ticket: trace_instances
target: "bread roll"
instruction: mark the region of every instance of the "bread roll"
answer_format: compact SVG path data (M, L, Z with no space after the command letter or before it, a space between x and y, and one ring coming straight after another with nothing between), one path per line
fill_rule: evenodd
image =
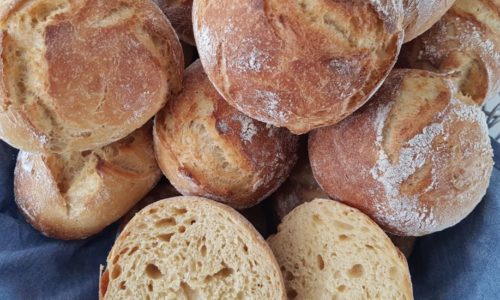
M318 198L328 198L329 196L318 185L313 175L309 160L307 148L307 138L299 154L299 158L289 177L280 187L277 191L270 196L272 203L273 209L280 221L296 207L302 204Z
M179 197L159 201L145 208L132 219L113 246L107 261L107 271L102 275L100 294L102 299L285 299L284 286L280 271L273 254L264 240L244 218L231 208L213 201L196 197Z
M160 178L161 173L154 157L152 138L152 125L148 124L128 137L103 148L90 151L61 154L31 154L23 151L19 154L14 176L15 196L18 207L28 222L45 235L54 238L68 240L85 238L99 232L125 214L154 187Z
M209 78L217 89L230 104L252 118L280 127L285 127L297 134L302 134L316 128L337 123L364 104L380 85L394 65L403 39L403 10L402 1L379 0L347 1L317 0L285 1L270 0L260 1L245 1L223 0L217 1L195 0L193 6L193 24L200 57Z
M404 46L401 57L401 66L404 67L421 69L454 75L453 81L461 93L472 98L477 104L481 105L500 92L500 2L496 0L458 0L442 19L427 32L410 43Z
M152 0L157 4L167 17L171 23L180 39L185 42L189 44L194 46L195 42L193 34L192 17L192 8L193 0Z
M0 63L0 137L13 146L29 152L55 152L59 153L95 149L123 138L146 123L165 103L170 95L179 91L181 86L183 63L182 50L174 31L166 18L156 6L149 1L117 0L35 0L29 1L3 0L0 5L0 53L3 58Z
M431 28L450 8L456 0L404 0L403 2L405 13L404 28L405 26L405 42L409 42Z
M404 236L422 236L453 226L467 216L481 200L487 189L493 166L492 151L484 114L471 99L460 94L454 94L452 83L442 76L434 73L418 70L395 70L369 104L337 126L317 130L310 135L309 150L313 172L319 184L331 196L359 209L371 217L388 232Z
M357 210L332 200L323 200L317 199L312 202L301 205L286 216L276 235L269 238L268 242L276 257L284 276L288 299L413 299L409 270L406 260L383 231L369 218Z
M171 100L156 118L154 134L155 140L155 148L160 167L171 183L184 195L192 195L201 196L220 201L237 208L245 208L256 204L278 188L281 183L287 178L296 160L298 138L285 129L279 129L251 119L227 104L213 87L203 70L201 63L197 61L186 70L184 76L184 90L179 96Z

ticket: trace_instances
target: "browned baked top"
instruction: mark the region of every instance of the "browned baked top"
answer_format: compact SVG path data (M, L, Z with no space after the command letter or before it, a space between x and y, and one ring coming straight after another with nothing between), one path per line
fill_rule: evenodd
M170 94L180 90L183 62L182 51L175 33L161 11L150 1L116 0L42 0L21 1L10 0L0 3L0 136L13 145L24 150L57 152L92 149L112 142L124 137L147 122L165 103Z
M251 117L279 127L286 127L295 133L305 133L314 128L333 124L343 119L363 104L376 89L391 69L399 52L402 39L402 2L386 0L376 1L361 0L353 1L309 0L294 1L260 0L243 1L223 0L219 1L197 0L193 6L193 26L200 56L205 69L212 83L230 104Z

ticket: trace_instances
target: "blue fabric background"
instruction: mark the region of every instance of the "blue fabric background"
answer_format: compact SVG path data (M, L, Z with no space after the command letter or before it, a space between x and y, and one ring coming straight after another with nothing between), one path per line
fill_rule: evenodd
M77 242L62 242L46 238L31 228L18 213L13 196L13 172L16 156L16 151L0 141L0 227L3 231L0 235L0 299L97 299L98 292L99 265L105 263L106 256L112 245L115 236L116 226L112 226L94 238ZM415 299L451 300L462 299L500 299L500 145L493 141L495 150L496 164L488 193L485 199L468 218L457 226L439 233L418 240L415 251L410 260L415 295Z

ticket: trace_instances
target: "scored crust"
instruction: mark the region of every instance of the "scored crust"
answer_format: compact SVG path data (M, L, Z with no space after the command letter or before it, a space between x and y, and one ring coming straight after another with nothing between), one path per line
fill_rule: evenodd
M481 200L486 191L493 167L492 152L484 113L469 99L455 93L451 82L441 75L421 70L395 70L369 104L337 126L317 130L310 135L309 152L314 175L320 185L329 195L359 209L371 217L388 232L405 236L420 236L442 230L456 224L468 215Z
M293 1L261 0L242 1L224 0L218 1L198 0L193 3L193 27L201 60L209 78L220 93L230 104L252 118L280 127L285 127L297 134L306 133L312 129L337 123L364 104L379 86L392 68L398 55L403 37L402 27L403 9L401 1L353 1L309 0Z
M245 208L256 204L276 189L288 176L297 158L298 138L285 129L277 128L249 118L226 103L213 87L203 70L201 63L197 61L186 70L184 76L184 88L181 94L171 100L155 119L155 149L160 167L171 183L184 195L201 196L220 201L237 208Z
M231 208L207 199L195 197L178 197L163 200L146 207L131 220L115 243L108 257L107 271L102 276L100 294L102 299L145 298L160 299L286 299L283 281L277 262L267 244L248 221Z
M149 1L117 0L37 0L33 1L8 1L0 6L0 137L17 148L32 152L55 152L59 153L95 149L123 138L146 123L166 102L169 96L181 89L183 62L182 49L172 27L159 8Z
M153 188L160 178L161 174L154 156L151 127L149 123L124 139L102 148L90 151L61 154L32 154L21 151L18 157L14 178L15 194L16 203L28 222L44 234L50 237L67 240L76 239L83 239L99 232L125 214Z
M285 217L276 234L267 240L277 259L284 277L289 300L328 299L413 299L409 269L405 258L392 243L386 234L369 218L357 210L332 200L318 199L298 207Z

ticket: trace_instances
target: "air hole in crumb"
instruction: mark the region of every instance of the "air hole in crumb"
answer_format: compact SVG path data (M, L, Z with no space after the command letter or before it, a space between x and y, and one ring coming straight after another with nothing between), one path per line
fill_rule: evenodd
M322 224L323 222L319 215L315 214L313 216L313 222L318 224Z
M145 269L145 272L148 277L153 279L157 279L163 276L161 272L157 266L153 264L148 264Z
M296 278L294 277L296 276L292 275L294 274L288 271L285 271L284 274L286 276L284 276L287 281L291 281Z
M297 291L293 290L295 289L290 289L288 290L287 291L287 295L288 299L295 299L298 295Z
M249 250L247 245L245 243L243 246L243 251L246 253L248 253L248 249Z
M317 261L319 270L323 270L325 266L324 263L324 261L321 255L317 255Z
M183 215L187 213L187 209L183 208L174 208L174 214L177 216Z
M165 227L172 226L176 225L176 220L173 218L165 218L167 219L163 219L156 222L155 225L157 227Z
M89 150L81 152L81 156L84 157L90 156L89 155L93 152Z
M395 267L391 267L389 271L390 276L392 279L396 279L398 274L397 268Z
M122 269L120 265L115 265L113 268L111 275L111 278L114 279L118 278L121 275Z
M174 234L173 233L169 233L167 234L162 234L158 236L159 239L166 242L170 242L171 239Z
M222 269L212 276L219 278L224 278L228 277L233 273L233 269L229 268L230 267L226 267Z
M139 249L136 245L136 247L132 248L130 252L127 254L130 256L138 250Z
M367 244L365 245L366 247L367 248L371 250L374 250L375 248L373 246Z
M151 214L156 214L158 210L155 208L152 209L148 212Z
M337 290L340 292L344 292L347 288L345 285L341 285L337 287Z
M204 245L203 245L200 250L201 255L204 257L206 256L207 252L207 247Z
M349 239L350 238L346 235L345 234L341 234L339 237L339 240L344 241Z
M348 273L349 277L354 278L358 278L362 276L363 276L364 270L363 266L360 264L356 264L350 269Z
M148 287L149 292L153 292L153 286L151 282L150 284L149 282Z
M184 233L186 231L186 227L185 226L181 226L178 228L178 232L180 233Z
M126 281L121 281L119 285L119 287L121 290L125 290L126 288Z

